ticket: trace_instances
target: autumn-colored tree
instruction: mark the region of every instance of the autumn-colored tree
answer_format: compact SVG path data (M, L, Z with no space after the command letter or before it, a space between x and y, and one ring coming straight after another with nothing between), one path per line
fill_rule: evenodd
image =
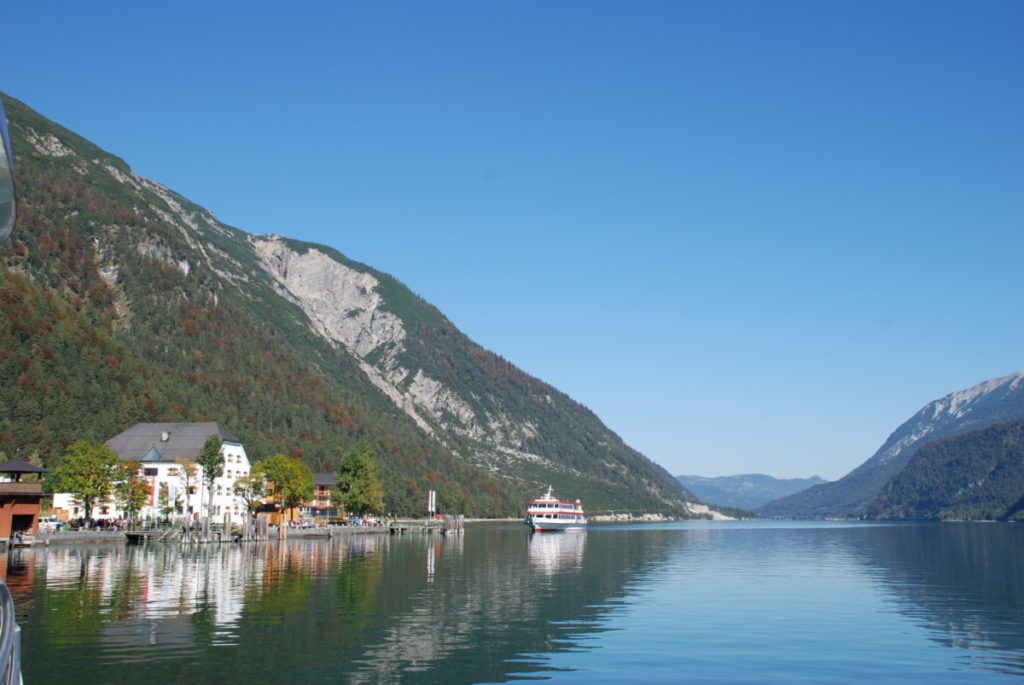
M151 488L149 482L140 472L142 467L138 461L128 461L122 463L119 470L118 480L114 486L115 503L126 513L127 518L134 519L136 515L149 500L151 496Z
M199 472L195 462L190 459L184 457L180 457L175 460L177 465L178 473L178 477L181 481L184 492L184 513L189 516L192 511L191 498L192 490L198 482L198 478Z

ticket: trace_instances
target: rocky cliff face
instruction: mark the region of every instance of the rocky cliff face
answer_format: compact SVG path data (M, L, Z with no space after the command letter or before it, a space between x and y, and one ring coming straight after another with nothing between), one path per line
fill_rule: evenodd
M477 457L483 459L499 454L505 457L547 462L542 456L523 451L525 441L537 436L537 427L528 421L519 421L501 412L481 412L422 368L410 368L402 363L407 335L401 319L385 309L384 300L376 289L381 282L371 274L348 267L313 246L302 251L292 248L281 236L253 236L251 241L263 266L279 285L281 294L298 304L307 315L315 332L353 355L370 382L386 395L424 431L442 439L447 433L480 442L490 449L478 450Z
M911 454L924 443L937 439L966 432L1018 417L1024 414L1024 373L1015 373L985 381L970 388L949 394L928 404L896 430L876 453L860 468L881 466L892 462L905 463Z

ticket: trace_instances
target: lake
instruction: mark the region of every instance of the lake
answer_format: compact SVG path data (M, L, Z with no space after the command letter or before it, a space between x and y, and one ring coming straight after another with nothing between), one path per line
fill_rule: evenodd
M9 552L7 575L23 631L23 670L26 683L244 682L471 683L532 679L585 683L769 682L1018 682L1024 678L1024 524L861 524L769 522L686 522L624 526L592 526L588 532L532 535L519 523L470 524L462 536L362 536L277 543L191 547L103 545L58 546Z

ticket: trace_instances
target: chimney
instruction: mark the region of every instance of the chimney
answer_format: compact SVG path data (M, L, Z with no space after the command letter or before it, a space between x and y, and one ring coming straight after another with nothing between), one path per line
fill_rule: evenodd
M162 441L160 442L168 442L170 437L170 431L162 431L160 440Z

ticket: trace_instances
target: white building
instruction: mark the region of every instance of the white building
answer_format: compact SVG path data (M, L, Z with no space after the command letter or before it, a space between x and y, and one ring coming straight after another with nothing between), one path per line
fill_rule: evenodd
M138 515L143 518L161 519L165 517L159 494L165 485L170 505L179 500L196 520L207 510L208 493L202 477L202 468L197 463L197 476L186 494L178 459L185 458L195 462L209 436L218 435L222 441L221 453L224 457L223 475L215 480L211 514L216 522L222 521L225 513L230 513L234 522L241 522L246 515L245 503L233 493L234 482L250 473L250 462L243 445L232 435L215 422L201 423L140 423L107 441L106 445L112 449L122 461L136 461L141 464L142 474L150 483L150 499ZM54 493L53 509L66 512L66 519L75 519L85 514L69 493ZM92 513L93 518L101 519L119 518L122 514L111 501L96 504Z

